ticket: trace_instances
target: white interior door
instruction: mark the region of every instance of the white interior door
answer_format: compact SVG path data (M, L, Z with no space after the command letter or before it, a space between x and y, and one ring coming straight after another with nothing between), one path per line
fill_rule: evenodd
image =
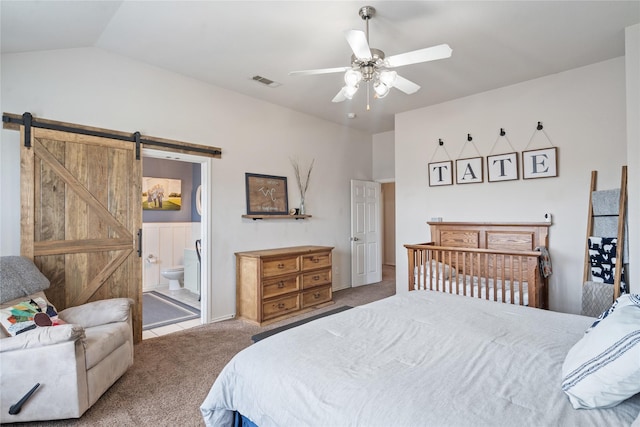
M359 286L378 282L382 279L381 250L381 187L379 183L370 181L351 180L351 256L352 286Z

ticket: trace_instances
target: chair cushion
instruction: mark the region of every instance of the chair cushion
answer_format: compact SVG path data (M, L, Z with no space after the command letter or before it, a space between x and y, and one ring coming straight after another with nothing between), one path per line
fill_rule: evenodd
M131 338L132 331L128 322L119 322L86 328L85 331L85 348L86 366L87 370L95 366L107 356Z

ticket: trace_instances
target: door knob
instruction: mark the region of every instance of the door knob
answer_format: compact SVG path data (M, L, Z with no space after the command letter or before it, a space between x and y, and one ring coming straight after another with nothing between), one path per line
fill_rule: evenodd
M354 241L358 241L360 240L356 237L352 237L351 240Z

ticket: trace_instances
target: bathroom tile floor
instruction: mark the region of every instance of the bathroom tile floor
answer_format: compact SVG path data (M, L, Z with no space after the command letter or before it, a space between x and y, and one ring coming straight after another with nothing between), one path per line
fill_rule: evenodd
M201 324L200 318L173 324L143 331L143 340L169 334L175 332L197 326ZM173 290L169 290L167 285L155 288L154 290L165 295L196 308L200 309L200 301L197 300L199 296L186 289Z

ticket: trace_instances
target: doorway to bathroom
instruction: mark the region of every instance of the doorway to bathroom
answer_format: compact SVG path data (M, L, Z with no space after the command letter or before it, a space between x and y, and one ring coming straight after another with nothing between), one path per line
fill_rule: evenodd
M143 181L142 190L143 215L142 234L142 262L143 296L142 300L143 322L143 339L164 335L193 327L206 322L209 303L207 288L209 267L206 255L209 242L208 235L210 213L206 201L209 195L208 177L211 165L209 158L195 155L144 149L142 168Z

